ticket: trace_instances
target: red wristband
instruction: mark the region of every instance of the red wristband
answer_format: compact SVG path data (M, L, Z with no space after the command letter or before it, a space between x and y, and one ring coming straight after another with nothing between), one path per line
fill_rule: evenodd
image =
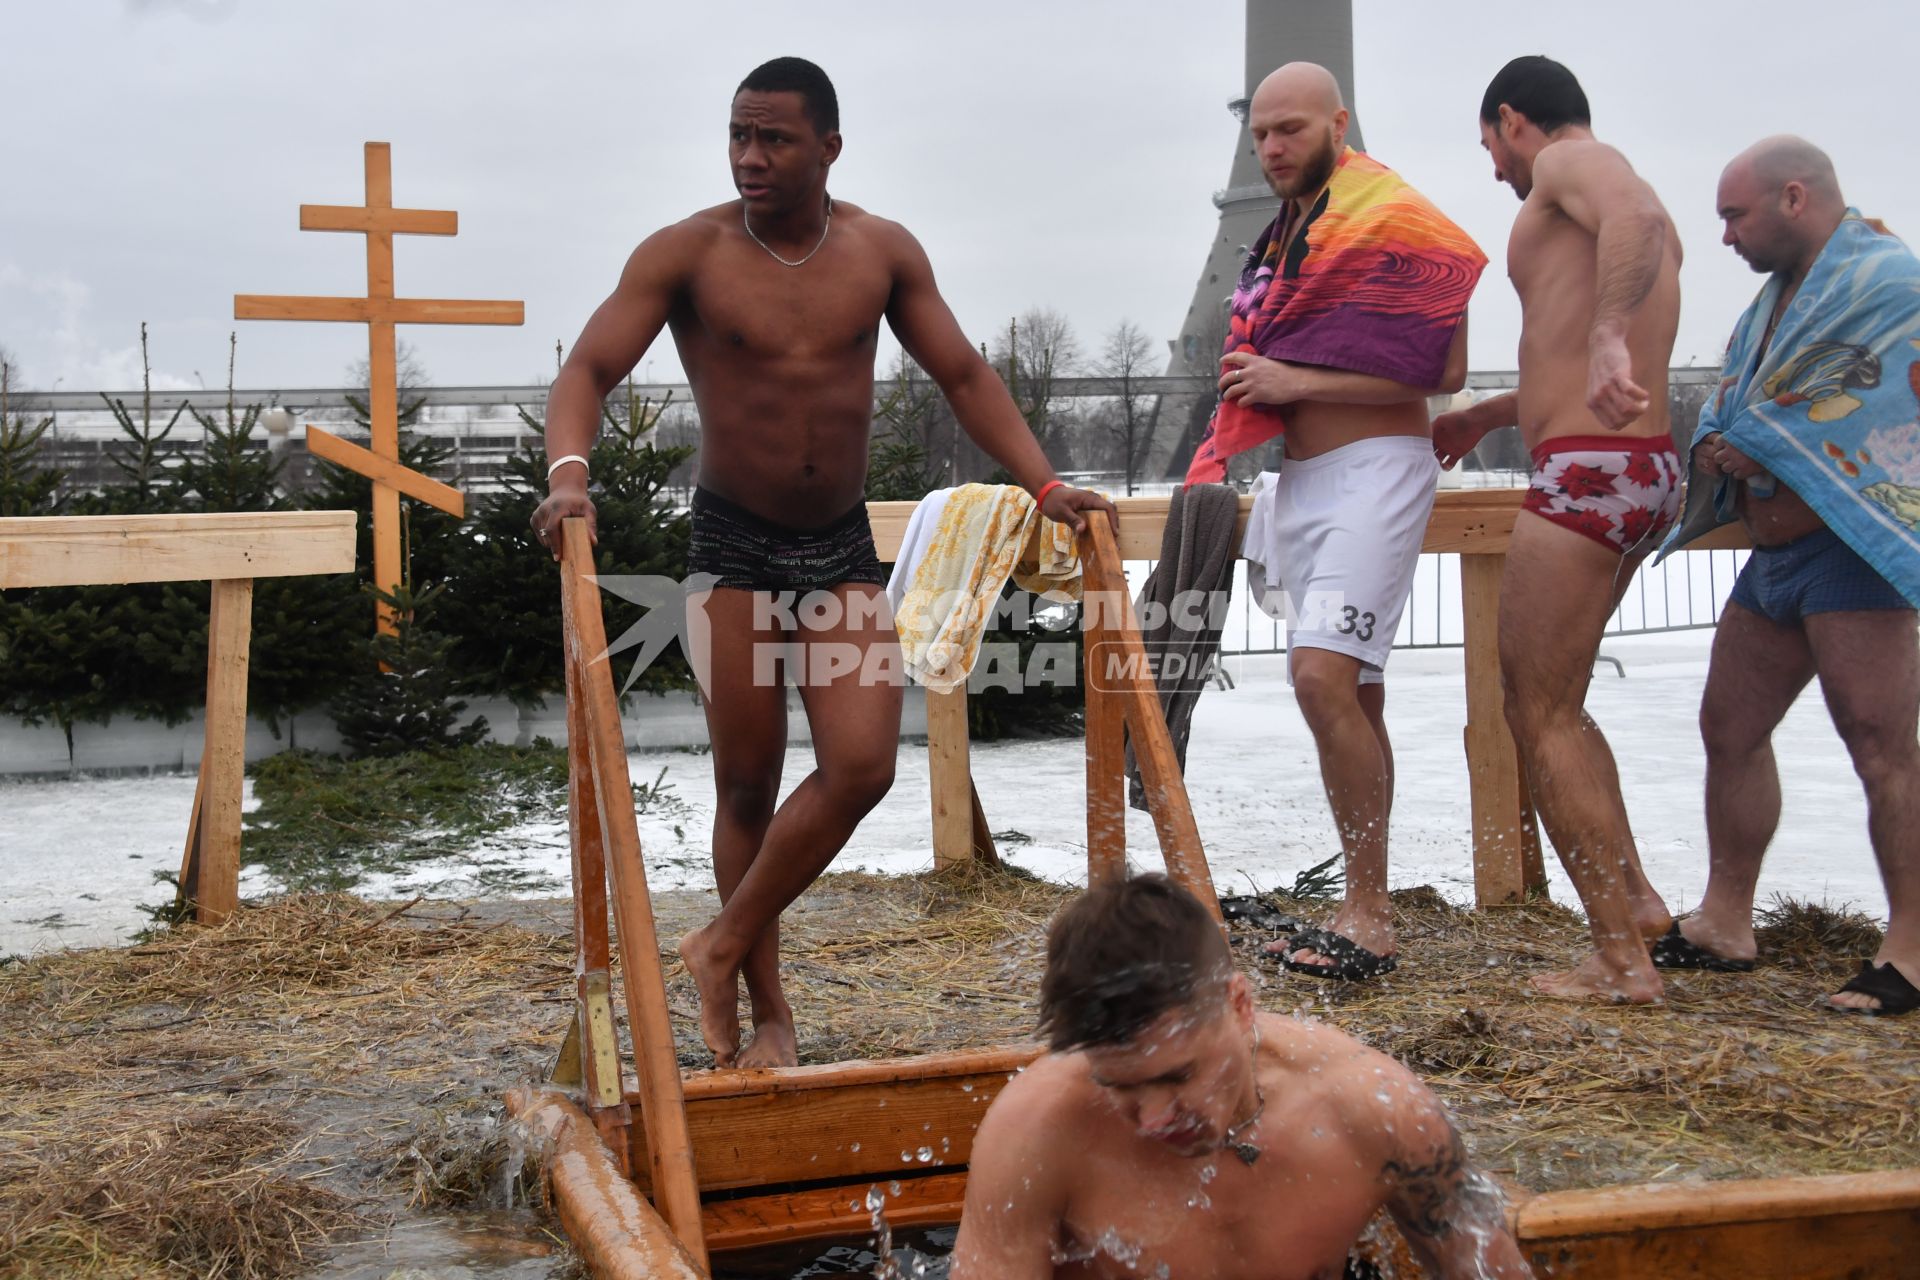
M1037 510L1043 504L1048 494L1056 487L1065 487L1065 482L1057 478L1043 485L1033 499Z

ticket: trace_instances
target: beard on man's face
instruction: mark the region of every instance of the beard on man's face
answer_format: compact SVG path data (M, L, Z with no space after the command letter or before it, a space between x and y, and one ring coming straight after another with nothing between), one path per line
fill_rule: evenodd
M1276 193L1284 199L1293 199L1318 192L1327 184L1337 166L1339 151L1334 142L1333 130L1329 126L1323 145L1304 161L1292 178L1276 183Z

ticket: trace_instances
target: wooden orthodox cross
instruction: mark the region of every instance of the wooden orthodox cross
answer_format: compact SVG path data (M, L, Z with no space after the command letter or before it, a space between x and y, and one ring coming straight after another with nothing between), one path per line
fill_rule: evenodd
M395 234L456 235L457 212L393 207L390 144L382 142L365 143L365 204L361 206L301 205L301 230L364 233L367 246L367 289L365 298L235 295L235 319L365 322L369 328L369 412L372 448L363 448L312 424L307 427L307 444L312 454L369 477L373 487L372 522L375 585L386 592L396 591L402 584L399 499L402 494L463 517L465 500L459 491L403 466L399 460L395 325L402 323L522 325L524 318L523 302L397 298L394 291L393 238ZM395 628L389 610L383 603L377 611L377 626L390 634Z

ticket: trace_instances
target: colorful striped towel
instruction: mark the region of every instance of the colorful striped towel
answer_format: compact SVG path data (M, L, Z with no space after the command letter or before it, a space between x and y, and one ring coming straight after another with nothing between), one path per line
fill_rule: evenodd
M1450 346L1487 259L1470 237L1388 167L1348 147L1327 188L1282 256L1281 213L1254 245L1232 299L1227 353L1250 352L1267 358L1379 376L1418 387L1437 387L1443 379ZM1220 402L1189 467L1187 485L1224 480L1226 458L1265 442L1285 429L1283 408Z

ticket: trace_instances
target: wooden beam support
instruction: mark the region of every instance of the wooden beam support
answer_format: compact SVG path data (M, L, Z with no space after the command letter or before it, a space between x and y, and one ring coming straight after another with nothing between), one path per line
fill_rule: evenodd
M960 1167L968 1161L975 1131L988 1106L1010 1079L1042 1052L1036 1045L814 1067L689 1073L685 1081L687 1125L703 1192L796 1182L818 1182L848 1178L882 1178ZM636 1132L633 1164L643 1189L652 1185L644 1176L647 1136Z
M1084 699L1088 886L1106 885L1124 879L1127 871L1125 801L1125 714L1107 681L1095 677L1098 666L1113 650L1111 639L1114 633L1100 607L1083 608L1083 695Z
M509 1092L506 1108L550 1152L543 1164L563 1227L593 1275L601 1280L708 1280L704 1251L686 1250L683 1241L638 1195L616 1166L591 1125L571 1100L556 1092L523 1087Z
M1504 552L1525 489L1444 490L1438 493L1422 547L1423 552ZM1112 499L1121 518L1116 538L1120 555L1127 560L1157 559L1171 498L1139 496ZM885 562L896 558L916 503L909 501L869 502L868 511L879 557ZM1723 528L1697 546L1744 546L1737 524ZM1255 499L1249 494L1241 496L1235 538L1242 537Z
M459 490L413 471L370 450L346 440L316 425L308 424L306 438L309 451L315 456L358 473L403 495L435 507L462 519L465 515L464 495Z
M934 860L936 871L971 861L973 850L972 784L970 775L966 688L963 684L946 693L926 688L929 776Z
M345 511L128 516L58 516L0 518L0 590L31 587L247 578L349 572L354 568L356 515Z
M1438 491L1421 550L1426 553L1496 554L1505 552L1525 489L1465 489ZM1120 555L1127 560L1149 560L1158 558L1170 497L1122 497L1113 499L1121 520L1117 540ZM868 511L879 559L888 563L896 559L916 502L869 502ZM1725 525L1689 545L1689 549L1742 549L1750 545L1738 523ZM1235 537L1243 536L1254 498L1242 495Z
M197 901L201 861L200 842L203 803L206 779L203 771L196 771L196 783L180 871L177 878L176 907L186 907Z
M891 1230L957 1224L963 1207L967 1175L961 1171L879 1181L857 1180L833 1186L792 1193L714 1201L704 1206L703 1217L709 1248L717 1253L802 1241L860 1237L872 1234L871 1214L864 1204L871 1188L879 1185L886 1198L883 1212Z
M1476 902L1480 907L1524 901L1528 882L1524 835L1532 819L1529 799L1522 791L1522 763L1504 717L1504 696L1498 648L1498 608L1504 555L1469 554L1461 557L1467 723L1463 729L1470 784Z
M241 839L250 625L253 582L249 579L222 579L213 581L209 627L205 738L197 786L203 809L194 828L197 849L194 903L200 924L221 924L237 910Z
M611 957L605 847L593 777L584 679L576 660L565 658L567 707L569 778L568 799L576 981L574 1037L578 1045L580 1083L588 1114L621 1168L622 1176L631 1178L631 1109L624 1099L617 1038L611 1006Z
M972 854L975 859L989 866L1001 868L1004 864L998 852L977 788L969 776L969 793L970 797Z

